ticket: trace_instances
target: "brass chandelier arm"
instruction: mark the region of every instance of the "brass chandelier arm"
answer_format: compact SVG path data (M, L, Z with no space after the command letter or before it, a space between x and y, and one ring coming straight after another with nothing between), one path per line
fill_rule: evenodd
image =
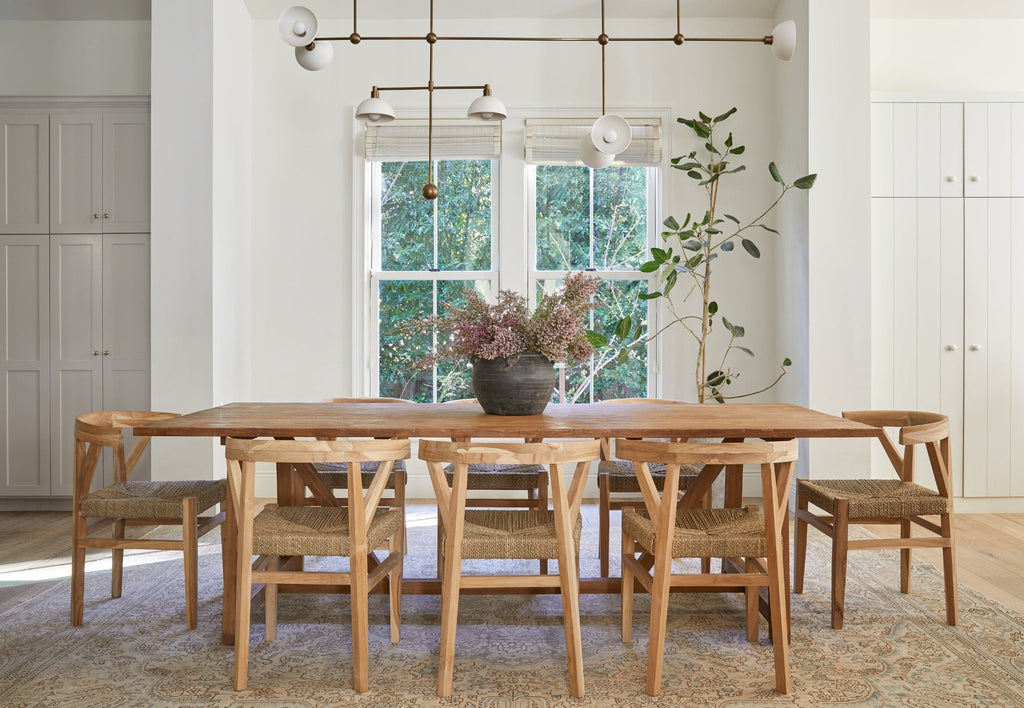
M432 90L482 90L486 88L487 84L479 85L457 85L443 86L434 85ZM373 88L380 92L387 91L427 90L432 89L428 84L421 86L404 86L386 87L382 86Z
M357 37L357 42L370 41L426 41L431 43L443 41L489 41L526 42L602 42L601 36L581 37L536 37L514 36L454 36L438 35L432 38L433 42L425 36L363 36L353 35L341 36L318 36L315 41L352 41L353 36ZM771 44L772 36L747 38L731 37L685 37L685 42L752 42ZM608 42L676 42L676 36L650 37L617 37L607 34L604 39Z

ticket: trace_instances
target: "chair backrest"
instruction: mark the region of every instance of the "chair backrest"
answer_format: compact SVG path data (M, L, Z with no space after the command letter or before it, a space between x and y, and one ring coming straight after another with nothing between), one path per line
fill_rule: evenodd
M419 442L419 459L429 462L464 464L558 464L591 462L599 458L600 441L538 442L527 443L471 442L454 442L424 439Z
M225 442L225 454L227 459L248 462L299 463L331 462L357 464L363 462L393 462L408 458L412 449L407 439L363 440L289 440L228 438Z
M777 441L717 442L669 442L623 439L616 439L615 444L616 457L639 464L657 462L672 465L694 465L715 464L730 465L753 464L770 464L795 461L798 455L798 444L796 440Z
M914 446L921 444L925 445L938 491L942 496L951 499L953 495L949 421L946 415L931 412L899 410L845 411L842 417L880 428L878 437L898 477L905 482L914 482ZM903 454L898 449L884 428L898 428L898 443L903 446Z
M77 501L88 494L103 446L113 448L115 483L123 483L129 478L148 445L150 438L146 436L138 436L130 454L125 457L124 430L148 423L176 417L181 414L149 411L124 411L117 410L88 412L76 416L75 429L75 460L74 497Z

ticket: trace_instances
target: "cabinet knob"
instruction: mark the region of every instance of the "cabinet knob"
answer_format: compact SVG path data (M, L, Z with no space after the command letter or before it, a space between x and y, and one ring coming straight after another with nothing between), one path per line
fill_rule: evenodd
M92 216L94 220L97 220L101 218L99 213L94 213Z
M954 175L950 175L946 177L946 181L952 183L958 182L957 181L957 177Z
M92 354L95 357L99 356L100 354L99 350L94 350Z
M944 348L948 351L957 351L959 347L955 344L949 344Z
M981 345L979 344L971 344L968 348L972 351L980 351L981 349Z
M104 213L103 216L104 219L109 219L111 218L109 213Z
M104 350L103 353L104 356L108 356L111 354L110 350Z
M979 182L981 178L977 175L973 175L969 178L971 182Z

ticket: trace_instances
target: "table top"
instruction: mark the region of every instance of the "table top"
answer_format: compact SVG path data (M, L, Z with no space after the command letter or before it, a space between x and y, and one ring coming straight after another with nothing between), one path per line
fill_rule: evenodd
M668 437L755 438L870 437L877 434L876 428L833 415L790 404L754 403L706 404L641 403L619 404L549 404L543 414L530 416L496 416L485 414L477 403L417 404L393 403L325 403L247 402L233 403L135 427L136 435L160 436L279 437L480 437L503 438Z

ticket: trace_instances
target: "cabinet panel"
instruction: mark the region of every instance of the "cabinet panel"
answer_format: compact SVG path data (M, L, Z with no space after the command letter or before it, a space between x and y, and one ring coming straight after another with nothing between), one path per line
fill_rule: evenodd
M107 233L149 232L150 174L150 134L148 114L106 114L104 118L103 149L103 230Z
M1024 147L1019 143L1024 142L1024 118L1020 115L1024 105L1018 103L965 103L964 124L965 177L964 192L967 197L995 197L1024 196Z
M100 236L51 236L51 261L50 274L51 304L50 308L52 393L51 428L53 432L51 470L51 494L70 494L73 489L73 468L74 418L78 413L102 409L102 242Z
M49 229L49 186L48 182L49 158L49 118L47 114L20 115L0 114L0 233L14 234L47 233Z
M960 103L873 103L872 111L872 196L920 197L962 196L963 151L963 109Z
M102 229L102 116L91 114L51 115L50 140L51 165L50 170L50 233L100 233Z
M37 496L50 494L49 378L48 281L49 248L46 236L2 236L0 241L0 344L0 493L6 496Z

